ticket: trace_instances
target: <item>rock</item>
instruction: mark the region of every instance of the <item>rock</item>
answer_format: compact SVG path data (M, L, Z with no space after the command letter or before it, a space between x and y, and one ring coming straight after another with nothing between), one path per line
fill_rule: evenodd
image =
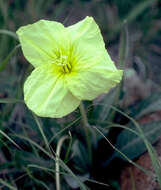
M120 178L120 182L121 190L160 190L161 188L160 188L158 183L153 177L147 176L144 172L132 165L126 167L125 168L122 173ZM148 153L146 153L139 157L139 159L135 162L140 165L146 169L152 171L154 174L154 172L150 158ZM159 141L156 145L156 152L157 150L159 160L161 161L161 137ZM134 187L135 185L135 189Z

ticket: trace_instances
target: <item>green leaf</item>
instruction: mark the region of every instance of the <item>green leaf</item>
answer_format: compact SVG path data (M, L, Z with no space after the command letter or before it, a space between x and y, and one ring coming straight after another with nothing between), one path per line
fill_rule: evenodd
M130 113L130 116L135 118L136 119L140 118L145 115L149 114L153 112L161 110L161 93L156 93L158 94L155 94L151 96L150 96L143 100L134 107L130 108L126 112Z
M114 90L112 91L106 95L97 103L96 104L95 108L94 109L94 118L97 118L98 121L105 121L107 118L109 114L109 112L111 108L110 106L114 101L116 95L116 91Z
M14 47L14 48L8 55L0 64L0 72L4 69L7 64L12 56L14 55L16 51L20 46L20 44Z
M143 141L140 137L133 133L132 133L128 130L123 130L118 137L117 140L115 147L116 147L129 158L132 159L133 159L139 156L147 150L147 149ZM155 143L159 138L161 134L161 121L155 121L157 122L153 122L140 126L147 140L151 143ZM123 157L117 152L115 152L110 159L111 160L117 157ZM136 131L136 127L132 126L130 128Z
M73 164L75 168L80 172L78 173L87 173L85 172L89 170L89 164L90 166L89 159L87 152L87 149L85 147L80 141L76 140L75 140L72 147L72 157L73 157L72 159L74 163L75 164Z
M75 181L73 177L69 176L64 176L65 179L67 183L70 187L72 189L78 189L79 187L78 183ZM89 178L89 174L83 174L85 175L80 176L82 175L77 175L78 178L79 176L80 181L84 182L83 183Z

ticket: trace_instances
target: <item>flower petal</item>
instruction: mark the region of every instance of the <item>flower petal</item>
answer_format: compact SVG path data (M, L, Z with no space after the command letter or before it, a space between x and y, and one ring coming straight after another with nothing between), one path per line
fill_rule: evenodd
M87 70L82 71L78 72L71 73L71 75L67 76L66 79L68 87L74 96L81 100L91 100L103 93L107 93L111 88L115 87L116 84L119 83L122 77L123 70L109 70L108 68L104 67L94 67Z
M116 68L113 62L107 52L105 48L105 46L100 30L98 26L92 17L86 17L86 18L79 22L75 24L68 27L67 26L67 30L70 35L71 40L73 54L77 59L77 64L75 65L75 69L78 69L87 68L91 67L97 63L99 63L99 62L95 60L99 60L103 63L111 70L111 69L115 69L116 71Z
M25 102L29 108L30 109L35 113L40 116L45 117L59 118L64 116L68 114L74 110L79 106L80 102L77 98L75 98L65 85L63 75L54 72L54 69L52 64L46 64L36 68L27 79L24 85L24 98Z
M104 42L100 31L98 26L92 17L88 17L74 25L68 27L67 30L70 35L72 47L72 53L76 60L73 67L72 72L66 79L69 88L72 93L76 97L81 100L91 100L95 98L101 94L107 92L118 83L119 83L122 77L122 71L118 70L117 69L114 64L106 50Z
M36 23L27 25L19 28L17 32L22 47L23 53L27 60L35 67L39 66L40 65L48 63L52 63L53 59L55 55L54 53L59 50L62 49L62 46L68 45L68 39L66 36L65 28L62 24L57 22L44 20L41 20L37 22ZM63 42L65 41L66 43Z

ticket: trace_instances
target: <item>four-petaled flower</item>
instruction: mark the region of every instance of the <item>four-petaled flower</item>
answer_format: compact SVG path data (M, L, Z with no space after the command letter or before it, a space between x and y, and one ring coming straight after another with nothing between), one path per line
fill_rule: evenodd
M75 24L68 27L65 27L60 23L52 21L41 20L33 24L21 27L17 32L22 48L25 57L35 68L24 84L24 98L25 102L30 109L39 116L46 117L60 118L70 113L78 107L81 100L91 100L103 93L106 93L118 83L119 83L122 77L122 70L117 70L113 62L107 52L105 48L104 42L98 26L92 17L86 17L85 19Z

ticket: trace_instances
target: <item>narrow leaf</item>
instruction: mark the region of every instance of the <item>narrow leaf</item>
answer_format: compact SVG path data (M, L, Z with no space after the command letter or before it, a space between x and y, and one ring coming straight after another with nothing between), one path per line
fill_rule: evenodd
M4 69L7 64L12 56L14 55L16 51L20 46L20 44L16 46L15 47L8 55L0 64L0 72Z
M0 103L8 104L9 103L15 104L16 103L23 103L23 100L19 100L14 98L1 98L0 101Z
M0 29L0 34L4 34L9 36L13 38L18 41L18 37L17 37L16 33L13 32L8 30L2 29Z
M115 145L121 152L125 154L128 158L133 159L139 156L147 150L147 149L142 139L143 138L141 138L135 134L127 130L123 130L120 134L117 139L116 145ZM150 143L154 143L160 138L161 130L161 121L156 121L158 122L153 122L140 126L143 132L145 137L147 138ZM116 151L112 157L114 157L113 158L122 156L118 153ZM130 129L137 131L136 127L134 126L130 126Z
M109 105L111 105L114 101L116 95L116 91L114 90L112 91L103 97L99 102L100 105L101 103L101 106L96 104L94 110L94 117L92 118L97 118L98 121L105 121L107 118L109 114L110 110L111 109Z
M1 130L0 129L0 134L4 136L6 138L13 144L20 149L22 149L18 146L20 145L18 145L6 134Z
M160 160L159 160L156 152L152 146L149 142L145 135L144 134L143 130L142 129L138 123L132 118L125 113L114 107L111 108L114 109L118 112L125 116L126 117L131 120L131 121L135 126L136 127L138 132L139 132L139 134L143 140L145 144L151 159L153 167L157 176L157 179L160 185L161 188L161 165Z
M141 166L134 162L130 159L123 153L110 142L107 138L97 127L93 126L91 127L94 128L103 138L104 136L104 138L113 149L121 155L124 157L122 158L125 158L128 162L132 164L141 170L146 174L149 176L153 177L153 173L152 172L145 169ZM108 160L104 163L104 166L107 166L110 162L111 160L110 159Z
M135 106L134 107L129 109L129 110L126 111L129 112L131 117L134 117L136 119L143 117L143 116L151 113L157 111L161 110L161 93L158 93L154 94L146 98L139 103Z
M66 164L59 158L59 162L61 167L66 171L76 180L79 185L81 190L86 190L88 189L85 184L82 183L79 179ZM21 135L13 135L15 136L25 140L31 143L32 144L48 156L53 160L56 161L54 156L52 155L43 148L38 144L30 139L25 137Z
M129 13L122 21L115 25L114 26L111 31L111 37L115 36L119 31L120 33L120 31L124 25L125 21L128 24L132 22L145 10L149 7L156 2L158 1L156 0L145 0L143 1L139 1L141 2L137 4L132 11L129 12Z
M11 190L17 190L17 188L13 186L1 179L0 178L0 183L7 187Z

